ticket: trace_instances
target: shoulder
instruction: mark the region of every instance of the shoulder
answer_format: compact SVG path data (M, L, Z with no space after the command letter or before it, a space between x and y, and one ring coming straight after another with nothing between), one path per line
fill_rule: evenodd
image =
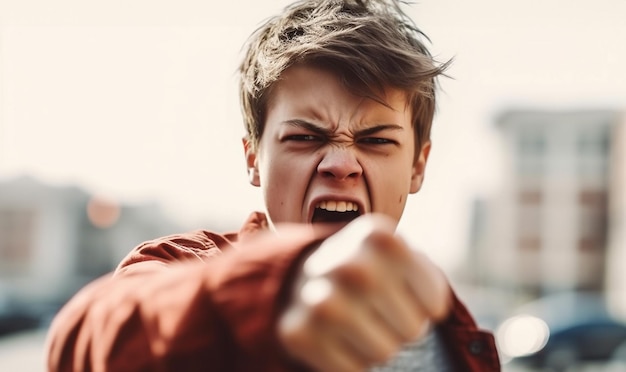
M222 254L224 250L231 249L236 238L237 234L226 234L218 233L206 230L195 230L187 232L169 235L144 242L135 247L120 263L116 269L116 273L126 271L129 266L147 262L154 264L166 265L177 262L188 261L206 261Z

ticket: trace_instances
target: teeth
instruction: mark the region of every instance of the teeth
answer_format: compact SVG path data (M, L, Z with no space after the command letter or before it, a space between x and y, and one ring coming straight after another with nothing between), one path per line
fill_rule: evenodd
M358 204L348 201L322 201L316 205L316 208L323 209L329 211L343 212L350 211L358 211Z

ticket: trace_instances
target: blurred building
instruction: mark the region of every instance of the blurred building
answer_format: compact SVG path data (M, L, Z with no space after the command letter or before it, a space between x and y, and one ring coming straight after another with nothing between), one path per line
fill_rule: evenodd
M475 204L469 263L465 277L476 284L497 287L522 300L557 291L568 290L604 291L619 282L624 291L624 233L624 122L620 112L610 110L554 111L510 110L499 114L495 124L502 134L506 173L501 191L488 200L477 200ZM619 256L621 261L617 262L612 258Z
M114 201L95 197L76 187L50 186L27 176L0 182L0 300L4 305L30 309L45 308L52 310L63 303L81 287L96 277L111 271L120 260L132 247L145 240L172 232L178 227L165 218L156 204L125 206Z
M620 125L616 126L612 132L612 142L611 155L612 159L609 178L610 182L608 247L606 281L609 298L609 307L626 322L626 115L622 115Z

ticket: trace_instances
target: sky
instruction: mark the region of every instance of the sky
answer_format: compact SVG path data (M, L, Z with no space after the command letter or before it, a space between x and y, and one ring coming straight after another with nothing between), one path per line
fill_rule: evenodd
M204 0L161 1L91 1L0 0L0 180L27 174L52 184L81 186L88 191L128 203L159 202L166 213L189 228L238 227L252 209L263 209L259 190L248 184L241 142L243 132L235 73L246 37L265 20L290 2L282 0L243 0L217 3ZM564 109L600 108L619 109L626 107L626 0L553 0L510 1L494 0L421 0L405 8L432 41L431 50L440 62L453 58L448 77L441 80L438 110L433 127L433 145L422 191L410 197L399 230L416 249L424 250L447 270L462 264L467 253L472 200L499 192L507 154L492 118L504 110L519 108Z

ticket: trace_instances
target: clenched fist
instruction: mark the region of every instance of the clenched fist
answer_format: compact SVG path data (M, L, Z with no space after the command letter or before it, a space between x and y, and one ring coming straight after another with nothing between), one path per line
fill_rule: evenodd
M426 257L410 248L404 240L395 234L395 224L386 216L370 214L358 218L323 242L304 262L296 282L292 299L279 319L278 333L284 347L292 356L319 371L358 371L386 362L403 346L424 336L432 324L444 318L449 311L451 294L445 275Z

